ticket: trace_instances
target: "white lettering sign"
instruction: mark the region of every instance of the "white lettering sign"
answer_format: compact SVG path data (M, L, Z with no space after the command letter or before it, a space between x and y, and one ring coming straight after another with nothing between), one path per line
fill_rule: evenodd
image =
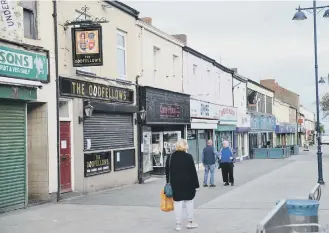
M16 18L14 14L14 11L11 5L9 0L0 0L0 10L2 13L3 21L5 22L7 30L13 30L17 29L17 22Z

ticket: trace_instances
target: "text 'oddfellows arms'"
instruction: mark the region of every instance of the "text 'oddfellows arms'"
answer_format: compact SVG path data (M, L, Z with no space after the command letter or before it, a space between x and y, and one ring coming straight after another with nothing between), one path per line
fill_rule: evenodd
M60 77L60 87L61 95L66 96L73 96L77 97L95 99L104 100L108 100L118 102L133 103L134 99L133 97L134 93L132 89L121 88L113 86L109 86L95 83L81 81L79 80L64 78Z

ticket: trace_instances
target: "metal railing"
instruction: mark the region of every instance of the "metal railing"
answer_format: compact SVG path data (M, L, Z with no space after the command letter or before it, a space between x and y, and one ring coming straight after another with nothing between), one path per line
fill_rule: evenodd
M292 230L295 228L303 226L303 224L291 224L288 212L286 205L286 200L280 200L277 204L261 221L257 226L256 233L275 233L279 232L282 233L286 233L297 232ZM309 193L308 198L310 200L315 200L320 201L321 195L321 188L320 184L316 184ZM317 223L309 223L304 226L306 226L318 229L316 232L329 232L323 228Z
M321 197L321 186L318 182L313 188L309 194L309 200L315 200L320 201Z

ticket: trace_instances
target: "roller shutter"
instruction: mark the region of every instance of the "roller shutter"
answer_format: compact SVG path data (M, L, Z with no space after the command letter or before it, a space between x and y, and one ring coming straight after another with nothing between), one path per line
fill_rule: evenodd
M3 212L15 209L26 207L26 129L26 107L25 103L5 102L1 99L0 106L0 212Z
M99 150L114 149L123 148L134 147L133 119L132 114L116 114L100 113L94 112L92 117L86 118L84 122L84 146L85 150L92 150L92 151ZM87 142L90 138L91 148L87 149Z

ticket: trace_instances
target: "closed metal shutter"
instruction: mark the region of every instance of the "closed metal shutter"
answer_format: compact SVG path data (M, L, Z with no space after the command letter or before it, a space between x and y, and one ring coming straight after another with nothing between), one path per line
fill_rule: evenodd
M85 150L89 150L93 151L97 150L112 149L134 147L133 119L132 114L116 114L100 113L94 112L92 116L93 117L85 118L84 125L84 146ZM90 139L91 147L90 149L87 149L87 140Z
M0 212L2 212L25 207L26 203L26 129L26 108L24 103L8 103L1 101L0 104Z

